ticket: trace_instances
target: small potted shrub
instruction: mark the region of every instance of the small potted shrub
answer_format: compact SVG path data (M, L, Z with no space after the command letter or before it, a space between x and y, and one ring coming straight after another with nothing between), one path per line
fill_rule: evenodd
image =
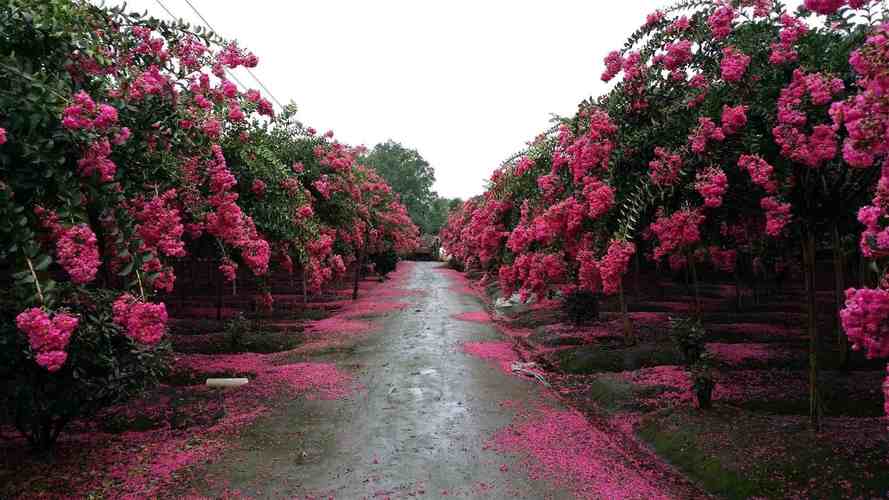
M704 352L705 348L705 340L706 332L698 319L691 318L670 318L670 335L676 348L687 366L695 364Z
M691 367L692 388L699 408L704 409L708 409L712 407L712 393L716 383L713 372L713 359L711 355L705 352L699 358Z

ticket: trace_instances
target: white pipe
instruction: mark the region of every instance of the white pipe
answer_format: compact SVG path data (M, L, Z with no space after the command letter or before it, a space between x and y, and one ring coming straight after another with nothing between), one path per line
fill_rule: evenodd
M205 380L208 387L226 388L237 387L245 385L250 381L246 378L209 378Z

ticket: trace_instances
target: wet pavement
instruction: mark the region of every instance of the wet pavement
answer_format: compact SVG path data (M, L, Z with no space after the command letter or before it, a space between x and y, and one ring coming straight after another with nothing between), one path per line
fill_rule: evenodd
M437 262L411 263L407 278L398 285L421 293L397 299L411 304L374 320L379 330L361 337L354 346L338 354L337 365L354 371L363 387L348 399L328 401L300 398L280 407L247 428L229 450L199 474L192 486L206 494L218 495L227 490L258 498L411 498L574 498L548 482L531 480L519 463L520 457L500 455L484 446L493 434L513 421L515 408L534 406L544 394L534 381L504 374L496 365L465 354L461 349L462 342L501 339L491 323L460 321L453 316L484 308L478 297L459 292Z

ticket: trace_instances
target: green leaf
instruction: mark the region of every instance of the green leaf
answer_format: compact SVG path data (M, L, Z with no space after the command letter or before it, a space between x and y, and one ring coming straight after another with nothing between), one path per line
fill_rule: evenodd
M132 273L134 265L134 261L130 260L125 267L116 274L119 276L126 276Z
M47 269L52 262L52 258L48 255L44 255L34 266L35 270L39 271L43 271Z

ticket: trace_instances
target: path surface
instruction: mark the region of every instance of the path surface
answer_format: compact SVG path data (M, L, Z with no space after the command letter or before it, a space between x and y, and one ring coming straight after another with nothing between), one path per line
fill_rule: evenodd
M521 457L498 454L483 444L514 420L514 408L535 406L544 393L533 381L507 375L493 364L468 355L460 349L464 341L496 340L500 338L492 324L457 320L454 316L483 309L478 298L458 291L435 262L413 264L403 287L422 292L403 299L411 305L377 320L380 331L366 336L336 359L340 366L355 370L364 388L348 399L329 401L295 400L253 424L220 459L199 473L194 486L208 494L218 495L228 487L247 496L274 498L334 497L338 499L427 497L496 498L574 498L547 481L533 481L520 463ZM517 404L501 405L502 400Z

